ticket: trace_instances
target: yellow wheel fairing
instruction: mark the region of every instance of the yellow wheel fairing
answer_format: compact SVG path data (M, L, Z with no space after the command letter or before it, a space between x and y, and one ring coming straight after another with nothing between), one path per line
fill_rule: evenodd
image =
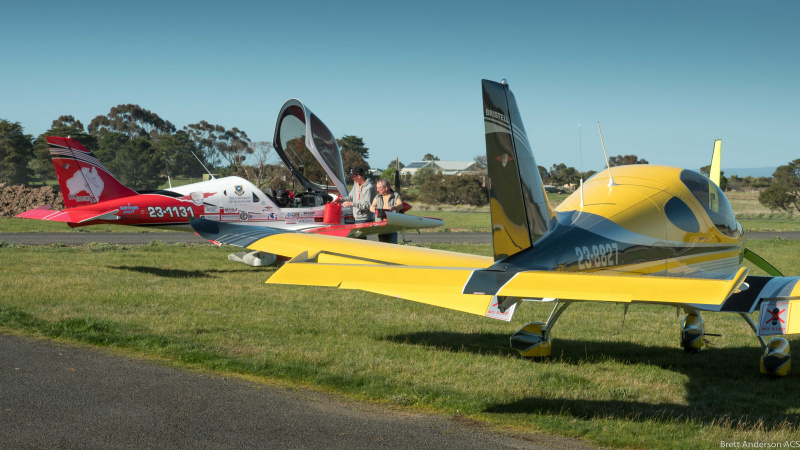
M760 365L760 370L762 374L777 376L781 377L789 374L791 367L791 351L789 343L786 339L778 337L770 340L765 349L764 353L761 358Z
M541 322L530 322L519 329L510 339L510 343L511 347L519 352L522 357L534 358L545 357L551 355L551 344L550 339L544 336L544 329L545 323Z
M704 334L704 322L699 313L695 311L685 316L682 322L681 337L681 345L687 353L692 353L696 352L703 347L705 342L703 338Z

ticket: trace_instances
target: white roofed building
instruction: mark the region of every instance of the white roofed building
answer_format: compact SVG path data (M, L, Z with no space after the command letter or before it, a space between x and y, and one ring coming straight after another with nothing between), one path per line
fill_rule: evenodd
M401 175L405 176L407 174L413 175L420 169L424 167L431 167L436 173L440 172L444 175L459 175L465 172L476 172L475 161L415 161L401 169Z

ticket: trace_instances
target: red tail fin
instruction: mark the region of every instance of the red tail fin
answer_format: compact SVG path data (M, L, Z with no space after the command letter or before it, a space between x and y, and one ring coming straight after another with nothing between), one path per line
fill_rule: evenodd
M120 182L79 142L70 138L50 136L47 140L51 156L59 183L66 208L76 207L127 196L138 195L136 191L126 187Z

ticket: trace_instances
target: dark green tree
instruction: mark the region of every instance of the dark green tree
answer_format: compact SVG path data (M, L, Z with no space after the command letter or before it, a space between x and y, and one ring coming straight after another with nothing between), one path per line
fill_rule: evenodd
M111 166L117 156L125 147L131 139L125 134L117 132L108 132L103 135L99 142L98 148L94 155L106 166Z
M362 155L356 152L342 150L341 154L343 166L345 172L345 176L349 179L344 183L350 184L349 176L352 170L359 168L363 168L365 172L370 169L370 165L362 156Z
M611 167L624 165L643 164L649 164L647 160L643 159L639 159L636 155L617 155L609 158L609 164Z
M397 167L397 165L398 161L394 160L387 165L387 169L389 168L393 168ZM406 166L401 162L399 162L399 169L402 169Z
M419 191L419 200L425 203L434 204L468 205L481 206L488 203L488 192L483 186L481 177L471 175L449 176L436 174L427 176Z
M235 127L229 130L219 125L214 125L204 121L195 124L191 124L184 128L197 147L203 154L203 159L216 168L220 168L226 165L232 168L234 173L244 176L244 167L246 156L255 152L246 133Z
M129 104L112 107L108 115L100 115L94 118L90 123L88 129L89 133L100 138L105 134L109 132L119 132L125 134L131 138L137 137L152 136L159 134L175 133L176 129L172 123L161 118L156 114L137 105Z
M427 178L431 176L436 174L436 170L430 165L428 165L417 170L411 178L411 185L421 187L425 182Z
M432 155L434 154L428 153L424 155L422 160L425 161L438 161L440 160L439 157Z
M555 164L550 168L550 177L553 184L558 186L570 184L577 185L580 181L580 172L573 167L568 167L563 163Z
M179 176L194 177L202 176L205 170L192 153L198 154L199 153L194 142L186 131L181 130L173 134L165 134L156 136L151 140L156 153L163 163L164 170L164 174L171 177ZM200 154L198 158L202 158Z
M116 154L114 159L107 167L123 184L134 189L143 190L153 190L166 180L160 174L164 168L163 162L159 157L157 150L145 136L138 136L125 143Z
M66 127L73 127L84 131L84 126L80 121L75 119L72 115L62 115L57 119L52 122L51 128Z
M800 213L800 158L785 165L779 166L773 174L773 180L770 186L763 190L759 195L759 202L763 205L773 210L780 209L788 212L796 210Z
M346 135L336 141L341 151L344 153L345 151L357 153L365 160L369 158L369 148L366 147L363 141L363 138L357 136L351 135Z
M537 166L540 176L544 184L549 184L551 183L550 174L545 167L541 166Z
M0 118L0 181L11 185L28 183L30 178L31 172L27 165L32 158L32 136L24 134L22 126L17 122L13 123Z

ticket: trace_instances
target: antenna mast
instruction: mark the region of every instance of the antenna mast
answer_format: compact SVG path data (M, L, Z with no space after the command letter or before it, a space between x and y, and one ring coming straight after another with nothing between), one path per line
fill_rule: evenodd
M196 158L201 165L206 171L210 176L212 180L215 179L214 175L212 174L202 162L198 156L192 151L192 155Z
M582 158L582 127L579 122L579 150L580 172L580 187L579 185L580 193L580 205L582 211L584 204L583 181Z
M607 164L607 166L609 174L609 182L608 186L611 187L616 185L616 184L613 180L613 179L610 168L610 164L608 159L604 142L602 135L602 133L599 122L597 122L601 140L601 143L603 148L604 154Z

